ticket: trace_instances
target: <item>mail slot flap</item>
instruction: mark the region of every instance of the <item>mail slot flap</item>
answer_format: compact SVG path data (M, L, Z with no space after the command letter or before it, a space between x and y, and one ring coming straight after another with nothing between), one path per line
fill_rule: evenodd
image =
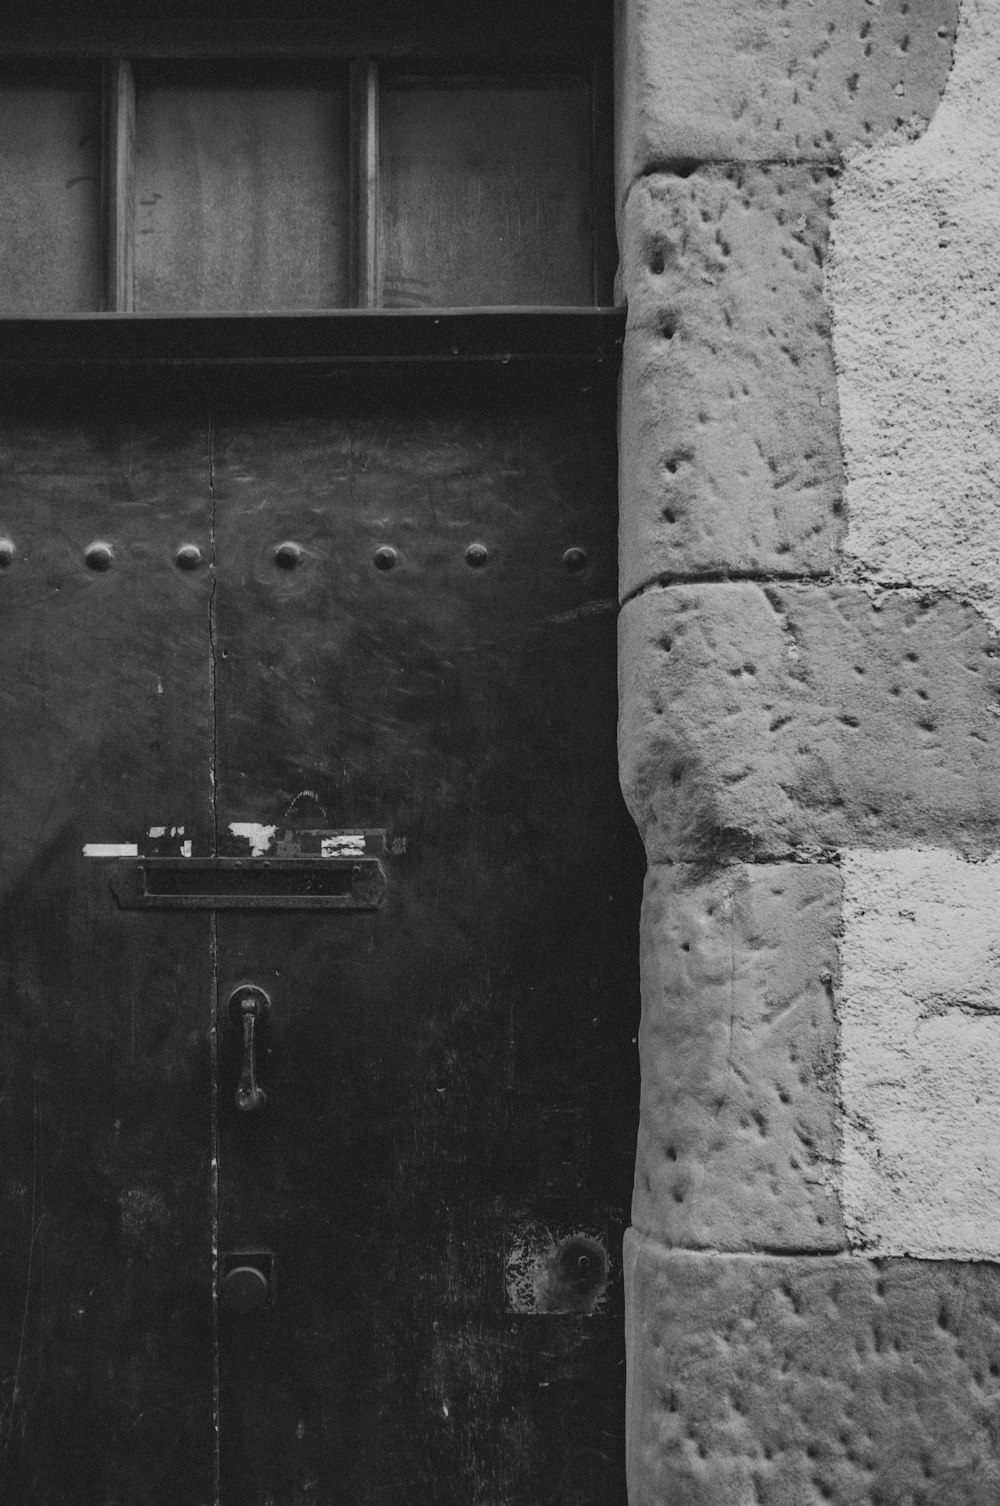
M336 857L277 859L263 857L155 858L142 857L117 861L110 867L110 884L121 909L167 908L194 909L314 909L370 911L380 907L388 882L379 860L370 857L346 856Z

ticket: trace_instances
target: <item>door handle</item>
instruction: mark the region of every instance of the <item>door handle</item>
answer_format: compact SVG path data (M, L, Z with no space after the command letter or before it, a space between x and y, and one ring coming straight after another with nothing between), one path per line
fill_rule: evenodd
M228 1009L230 1020L241 1032L242 1039L240 1076L235 1097L236 1108L244 1112L260 1111L266 1104L266 1095L257 1082L257 1047L259 1027L270 1009L270 999L262 989L253 985L242 985L230 996Z

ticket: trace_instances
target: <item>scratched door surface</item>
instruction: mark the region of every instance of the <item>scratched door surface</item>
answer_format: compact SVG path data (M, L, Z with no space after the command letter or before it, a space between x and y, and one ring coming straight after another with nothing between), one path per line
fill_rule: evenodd
M7 665L3 695L3 1074L2 1499L14 1506L368 1506L405 1500L480 1506L617 1506L624 1498L620 1239L630 1191L636 1109L634 931L643 865L617 790L615 755L615 487L613 393L409 376L405 379L121 383L34 401L4 430L0 599ZM363 851L385 877L380 904L353 908L119 908L110 851L240 858L260 894L286 881L266 858ZM236 1107L247 1042L228 1014L231 994L250 984L271 998L254 1046L263 1108ZM232 1270L259 1272L264 1298L227 1304Z
M221 1312L222 1499L230 1506L301 1503L609 1506L623 1500L623 1355L620 1252L634 1142L635 926L641 865L617 788L615 754L615 452L610 395L476 394L407 380L306 405L223 404L214 416L217 811L221 837L243 826L263 849L309 829L386 832L387 895L375 913L246 912L218 916L219 1009L242 983L265 988L272 1006L261 1036L259 1114L235 1107L242 1041L231 1025L221 1036L219 1098L220 1249L273 1255L273 1297L255 1314Z
M153 822L184 823L194 843L209 839L212 742L207 574L177 569L178 546L210 547L207 417L135 403L131 384L113 384L88 404L74 386L14 413L14 393L7 391L0 451L0 621L5 669L0 682L0 1007L3 1045L0 1057L0 1499L8 1506L201 1506L212 1498L211 1034L212 986L208 915L125 914L113 903L102 861L83 856L85 843L122 844Z

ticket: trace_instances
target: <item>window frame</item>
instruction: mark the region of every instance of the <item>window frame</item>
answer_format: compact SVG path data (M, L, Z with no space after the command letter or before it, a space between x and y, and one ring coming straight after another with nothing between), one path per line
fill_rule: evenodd
M331 362L348 366L386 362L567 363L618 369L625 311L611 303L617 252L610 212L613 204L611 63L582 57L476 57L340 55L294 50L253 54L141 51L101 58L101 309L91 312L30 316L0 315L0 363L36 366L69 361L140 364L271 364ZM349 306L321 311L152 313L134 311L136 69L193 64L224 79L227 66L273 61L282 66L346 68L349 100ZM589 75L592 133L593 303L577 307L516 306L464 308L395 309L379 306L379 88L382 71L432 80L435 76L516 77ZM96 57L53 52L46 57L3 59L7 65L45 61L93 66Z

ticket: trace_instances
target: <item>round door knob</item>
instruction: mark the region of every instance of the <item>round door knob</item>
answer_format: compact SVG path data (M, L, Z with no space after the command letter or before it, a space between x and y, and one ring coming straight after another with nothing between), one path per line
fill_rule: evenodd
M259 1310L267 1303L269 1295L269 1286L267 1278L256 1266L240 1265L229 1270L223 1279L221 1289L221 1297L225 1306L234 1311L242 1313L248 1313Z

